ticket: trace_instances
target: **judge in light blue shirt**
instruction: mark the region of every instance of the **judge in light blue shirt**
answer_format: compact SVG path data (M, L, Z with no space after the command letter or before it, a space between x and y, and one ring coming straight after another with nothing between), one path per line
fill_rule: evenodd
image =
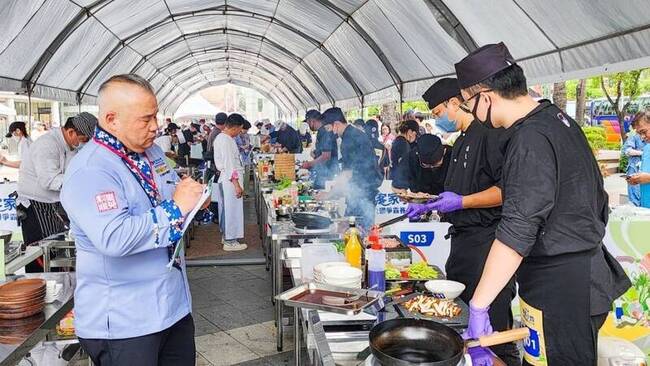
M195 365L194 327L191 315L191 301L183 256L174 257L174 250L181 240L184 217L200 200L203 186L188 178L180 181L174 171L167 166L162 150L153 143L157 129L157 102L151 84L136 75L117 75L104 82L99 90L99 124L92 139L74 158L66 171L60 200L69 215L77 252L77 286L75 292L75 326L81 345L96 365Z

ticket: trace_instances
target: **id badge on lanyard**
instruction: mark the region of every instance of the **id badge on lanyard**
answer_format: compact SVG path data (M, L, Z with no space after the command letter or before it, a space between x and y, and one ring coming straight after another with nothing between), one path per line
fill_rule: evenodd
M530 329L530 336L524 340L524 358L529 364L537 366L548 366L548 361L546 355L543 321L543 312L529 305L522 299L520 299L521 316L523 324Z

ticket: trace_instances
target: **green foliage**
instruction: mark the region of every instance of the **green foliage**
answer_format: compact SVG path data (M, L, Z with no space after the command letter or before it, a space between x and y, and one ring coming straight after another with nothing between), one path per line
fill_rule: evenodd
M381 108L381 106L377 105L374 105L366 107L368 117L373 117L379 114L380 114Z
M403 102L402 105L402 112L404 113L409 110L412 110L421 112L425 112L425 113L429 111L427 103L421 100L419 101L415 101Z
M606 145L606 137L604 129L601 127L583 127L583 131L587 139L592 150L604 149Z
M604 148L607 150L620 150L621 146L621 142L606 142Z

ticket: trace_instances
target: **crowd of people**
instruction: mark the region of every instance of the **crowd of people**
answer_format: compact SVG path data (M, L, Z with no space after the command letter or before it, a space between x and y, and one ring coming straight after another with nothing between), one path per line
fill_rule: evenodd
M312 172L317 189L334 182L330 195L342 195L346 200L346 216L356 216L361 227L368 229L374 224L375 198L384 179L389 177L394 189L429 193L438 197L422 204L408 204L408 218L418 220L434 210L450 225L451 251L445 267L448 278L467 285L461 298L469 304L469 324L464 336L472 339L512 327L511 303L517 282L524 323L540 343L540 353L549 364L595 364L597 334L613 301L631 285L623 270L602 244L609 204L598 165L579 125L549 101L536 101L529 96L524 73L503 43L486 45L474 51L455 65L457 78L439 78L422 96L436 122L427 122L422 115L407 113L397 126L382 124L380 119L348 121L341 108L333 107L323 111L309 110L297 129L285 121L248 121L240 114L217 113L214 122L198 120L182 127L168 118L161 129L157 121L158 105L153 86L142 77L130 74L112 76L98 88L98 119L86 112L68 119L61 129L53 129L30 144L24 124L11 125L10 134L20 141L20 161L1 161L20 167L18 212L26 244L65 230L68 225L76 243L75 327L82 346L97 365L141 364L190 365L195 363L194 331L190 295L182 248L178 250L187 216L196 207L209 214L212 199L201 200L206 187L193 176L179 176L173 166L197 168L206 177L214 175L216 220L220 226L224 251L245 250L243 200L250 171L251 151L300 153L310 146L312 158L301 165ZM650 183L650 174L643 171L647 147L638 142L650 139L650 114L644 113L634 120L638 138L631 137L624 149L640 172L628 171L630 184ZM521 359L514 342L492 348L508 365L520 365ZM538 364L535 354L525 353L524 365ZM645 199L645 185L640 188L640 201Z

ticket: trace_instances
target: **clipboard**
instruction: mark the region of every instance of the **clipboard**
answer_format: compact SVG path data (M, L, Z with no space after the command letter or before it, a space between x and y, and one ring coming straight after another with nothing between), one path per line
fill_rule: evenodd
M197 203L194 207L187 215L184 220L183 225L181 229L183 235L193 220L196 214L201 208L207 199L211 197L212 193L212 188L214 180L214 177L212 177L205 186L201 196ZM180 257L182 246L183 248L182 239L176 246L172 257L166 267L170 270L172 269L175 260Z

